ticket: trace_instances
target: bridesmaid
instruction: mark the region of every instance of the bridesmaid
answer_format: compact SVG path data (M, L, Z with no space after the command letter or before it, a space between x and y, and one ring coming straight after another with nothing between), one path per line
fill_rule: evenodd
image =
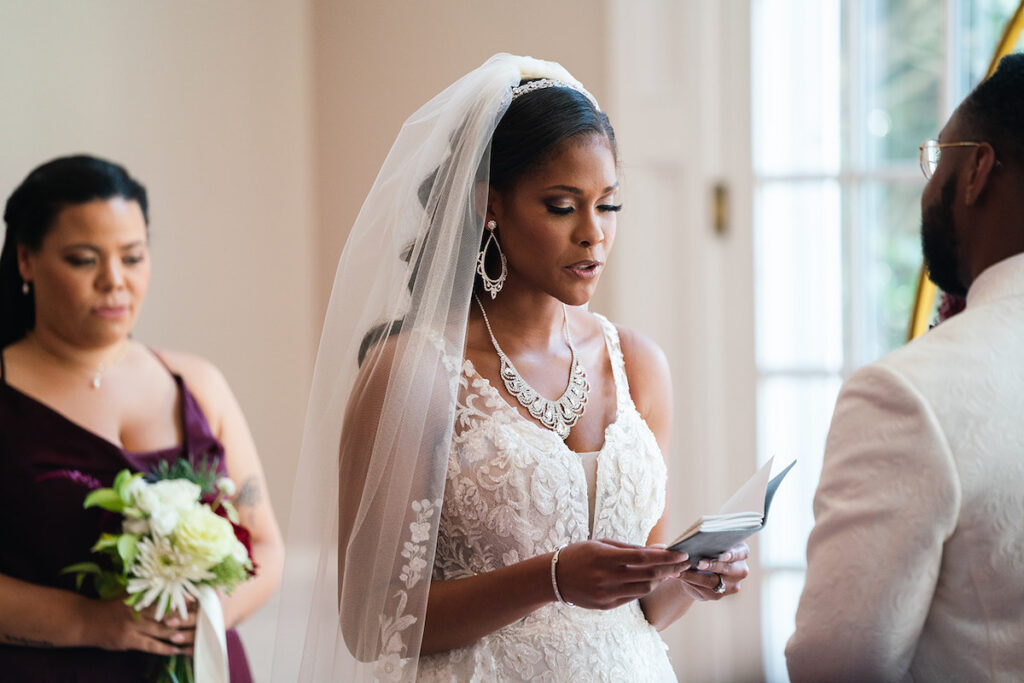
M81 508L90 484L110 485L115 474L123 468L148 472L161 461L215 459L238 486L234 500L244 525L251 531L256 577L222 599L226 627L230 629L257 610L278 587L283 560L283 543L269 500L260 461L241 409L220 372L206 360L182 352L156 351L130 337L150 280L146 190L119 165L89 156L58 157L34 170L8 199L5 210L6 236L0 261L0 617L0 670L6 680L63 681L139 681L159 670L156 656L191 652L196 617L155 620L151 609L138 617L120 601L101 601L75 591L72 577L60 574L62 567L87 559L99 532L100 511ZM249 669L237 633L228 630L231 681L250 681Z

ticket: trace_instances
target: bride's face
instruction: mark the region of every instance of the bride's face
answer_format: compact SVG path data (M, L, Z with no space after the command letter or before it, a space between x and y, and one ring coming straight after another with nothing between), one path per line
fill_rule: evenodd
M506 192L492 192L488 218L497 221L499 241L508 261L509 275L507 286L544 292L570 305L582 305L591 299L614 241L617 211L621 208L616 199L618 185L615 160L608 140L603 135L591 134L567 140L551 159L525 176Z

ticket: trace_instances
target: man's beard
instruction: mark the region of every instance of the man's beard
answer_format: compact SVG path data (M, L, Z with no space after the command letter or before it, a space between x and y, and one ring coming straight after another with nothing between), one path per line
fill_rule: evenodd
M959 257L952 208L956 191L957 176L954 174L942 185L939 204L926 207L922 213L921 235L923 256L930 280L947 293L962 297L966 295L966 289L961 280L959 273Z

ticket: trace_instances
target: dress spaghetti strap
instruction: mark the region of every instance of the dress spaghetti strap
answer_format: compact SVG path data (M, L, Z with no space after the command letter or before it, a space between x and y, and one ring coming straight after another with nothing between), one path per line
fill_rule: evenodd
M189 404L194 402L184 383L182 376L170 367L160 353L146 344L145 347L168 373L174 382L179 396L180 406L178 417L181 425L184 456L186 460L192 461L192 446L189 434ZM194 409L199 410L197 403Z
M144 346L168 372L171 376L176 378L178 375L168 366L166 362L161 355L156 350L149 346Z

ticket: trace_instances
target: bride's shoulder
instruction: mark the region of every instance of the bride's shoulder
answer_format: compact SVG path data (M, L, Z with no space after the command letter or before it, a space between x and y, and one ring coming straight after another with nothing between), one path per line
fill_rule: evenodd
M623 357L631 379L634 370L651 370L664 373L668 372L668 364L666 355L659 345L649 336L637 330L610 321L601 314L586 311L586 316L593 321L594 333L603 334L606 326L611 327L615 331Z
M666 355L659 345L649 336L632 328L608 322L605 318L596 314L589 314L600 325L610 324L616 331L632 399L638 410L649 422L653 419L657 419L662 407L670 405L672 392L670 368Z

